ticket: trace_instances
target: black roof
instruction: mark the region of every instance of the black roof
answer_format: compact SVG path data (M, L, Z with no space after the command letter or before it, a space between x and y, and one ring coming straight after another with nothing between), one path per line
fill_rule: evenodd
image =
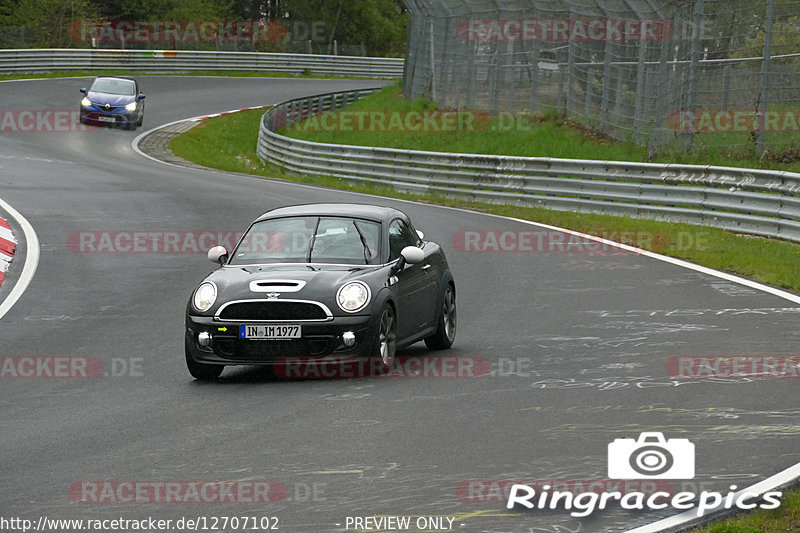
M277 208L267 212L258 217L257 221L269 219L296 216L319 216L350 217L378 221L390 221L396 218L408 219L407 215L401 211L393 208L362 204L336 203L326 203L324 204L306 204Z

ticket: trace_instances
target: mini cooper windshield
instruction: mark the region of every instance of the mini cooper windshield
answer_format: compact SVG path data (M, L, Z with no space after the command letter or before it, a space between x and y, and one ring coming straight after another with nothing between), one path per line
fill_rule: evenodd
M240 265L270 263L317 263L367 265L379 264L381 248L381 225L376 222L353 218L305 216L266 220L253 224L235 249L230 261L231 265Z

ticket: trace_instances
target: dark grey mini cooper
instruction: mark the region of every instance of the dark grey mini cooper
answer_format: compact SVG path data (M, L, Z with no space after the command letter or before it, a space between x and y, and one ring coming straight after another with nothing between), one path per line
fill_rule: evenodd
M231 253L219 245L208 252L209 259L222 266L205 278L194 291L188 303L186 315L185 352L187 366L193 377L203 380L217 379L226 365L273 365L289 356L314 361L338 361L368 358L384 372L392 368L396 349L423 340L430 349L446 349L452 345L456 332L455 284L444 253L438 244L424 240L405 213L391 208L354 204L314 204L280 208L267 212L254 221Z

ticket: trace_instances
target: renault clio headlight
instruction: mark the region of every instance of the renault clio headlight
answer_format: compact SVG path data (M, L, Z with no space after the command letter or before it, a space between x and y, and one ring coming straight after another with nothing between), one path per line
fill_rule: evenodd
M90 107L92 104L91 99L90 101L88 97L84 97L81 101L81 105L84 107Z
M217 288L215 284L211 282L203 282L196 290L193 297L193 305L197 311L204 312L211 308L215 301L217 296Z
M368 304L371 296L369 287L365 283L358 281L346 283L338 290L336 298L337 303L342 310L349 313L353 313L361 310Z
M135 101L125 105L125 110L129 112L133 112L135 111L137 107L137 103Z

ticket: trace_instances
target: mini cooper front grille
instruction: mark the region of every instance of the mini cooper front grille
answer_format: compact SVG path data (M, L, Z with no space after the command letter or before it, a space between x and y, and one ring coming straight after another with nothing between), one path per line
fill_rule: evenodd
M325 355L330 352L330 339L320 338L318 339L311 339L284 341L258 340L250 340L218 339L215 344L215 350L218 355L227 359L237 360L266 360L284 357L312 357Z
M266 358L289 357L305 357L322 355L328 352L328 342L324 340L305 340L301 341L291 341L287 342L275 341L250 341L242 343L242 348L241 352L243 358Z
M232 321L272 321L327 320L331 316L325 307L320 304L312 302L282 301L270 301L237 302L229 304L221 309L218 315L218 319Z

